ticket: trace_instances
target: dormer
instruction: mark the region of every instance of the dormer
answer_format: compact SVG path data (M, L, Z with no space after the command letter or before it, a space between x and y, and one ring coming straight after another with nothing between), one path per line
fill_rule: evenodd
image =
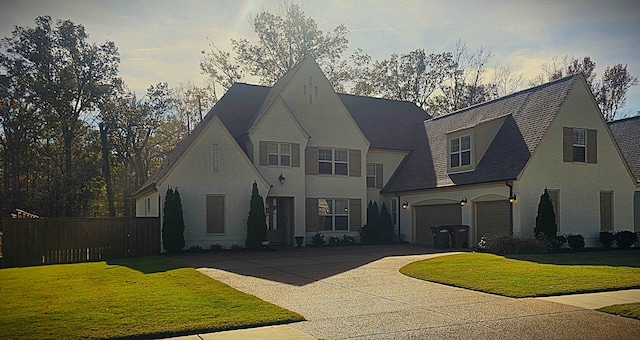
M465 172L474 171L477 165L481 160L508 115L480 122L473 126L455 130L447 133L447 170L449 174L461 173Z

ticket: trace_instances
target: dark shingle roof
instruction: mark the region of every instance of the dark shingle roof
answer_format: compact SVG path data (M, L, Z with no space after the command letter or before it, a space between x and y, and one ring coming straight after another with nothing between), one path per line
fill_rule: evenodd
M572 88L582 76L578 74L522 91L491 101L480 104L439 117L424 122L425 140L419 143L394 175L383 191L394 192L414 190L515 179L522 170L544 135L548 127ZM449 175L447 171L448 158L447 145L447 133L476 126L480 123L495 119L506 117L501 127L474 171Z
M640 181L640 116L637 116L615 121L608 123L611 131L633 175L639 183Z

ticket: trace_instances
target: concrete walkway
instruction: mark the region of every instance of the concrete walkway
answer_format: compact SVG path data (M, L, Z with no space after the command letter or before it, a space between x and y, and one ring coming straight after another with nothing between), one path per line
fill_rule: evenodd
M287 248L273 252L256 252L221 253L181 256L180 260L204 273L237 289L301 314L308 320L271 328L212 333L185 339L218 339L253 338L253 334L262 339L421 339L425 338L486 339L638 339L640 332L640 321L602 313L570 304L559 303L540 298L514 299L452 287L410 278L399 273L398 269L411 262L441 255L427 252L432 250L410 245L306 249Z

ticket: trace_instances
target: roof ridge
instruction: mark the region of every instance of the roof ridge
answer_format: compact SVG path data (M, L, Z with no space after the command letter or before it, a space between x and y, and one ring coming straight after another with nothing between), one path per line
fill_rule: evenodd
M620 119L608 122L606 123L609 125L617 123L625 122L630 120L639 119L640 119L640 115L636 115L636 116L625 117Z

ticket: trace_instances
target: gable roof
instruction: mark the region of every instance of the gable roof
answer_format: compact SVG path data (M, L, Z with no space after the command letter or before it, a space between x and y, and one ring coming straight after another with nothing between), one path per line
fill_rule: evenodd
M640 115L611 122L608 123L610 129L614 138L618 145L634 177L639 184L640 182Z
M484 103L479 104L439 117L424 122L424 141L416 140L418 144L392 177L382 192L395 192L509 180L516 179L541 141L553 119L573 87L584 76L577 74ZM501 117L506 117L483 157L477 164L474 171L452 174L447 173L448 157L447 133L473 127L481 123Z

